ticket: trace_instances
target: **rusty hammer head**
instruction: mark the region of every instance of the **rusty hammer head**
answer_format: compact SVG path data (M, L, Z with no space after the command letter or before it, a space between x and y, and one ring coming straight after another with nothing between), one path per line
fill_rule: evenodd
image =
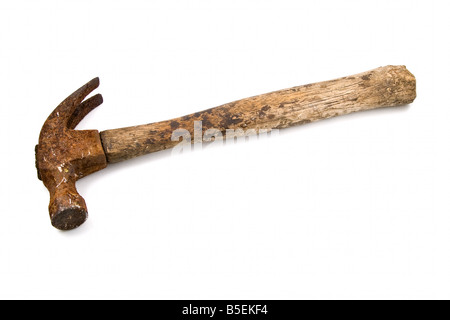
M78 193L74 182L83 177L106 167L107 161L102 146L98 130L74 130L81 120L92 110L103 102L102 96L98 94L84 101L86 96L99 86L99 78L94 78L65 99L49 116L42 127L39 138L39 143L36 147L36 167L38 171L38 178L43 181L50 193L49 213L52 225L60 230L68 230L78 227L87 219L87 209L85 201Z

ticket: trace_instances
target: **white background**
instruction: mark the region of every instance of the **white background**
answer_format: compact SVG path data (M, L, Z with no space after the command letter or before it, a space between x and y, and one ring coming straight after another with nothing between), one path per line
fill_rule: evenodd
M163 1L2 1L0 5L0 47L1 133L0 298L5 299L326 299L389 299L450 298L450 210L449 197L450 78L449 5L443 1L200 1ZM210 148L175 157L166 151L113 165L78 182L78 190L87 201L90 217L83 226L67 233L52 228L48 216L48 192L36 177L34 149L43 122L57 104L92 77L100 76L104 103L81 123L78 129L107 129L164 120L261 93L362 72L387 64L404 65L417 77L417 99L409 106L364 112L284 130L279 136L215 148Z

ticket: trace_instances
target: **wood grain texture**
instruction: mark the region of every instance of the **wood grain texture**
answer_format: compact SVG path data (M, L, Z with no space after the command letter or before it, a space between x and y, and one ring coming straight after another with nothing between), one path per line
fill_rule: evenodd
M383 107L406 105L414 101L416 94L416 79L404 66L385 66L362 73L333 80L299 86L260 95L236 101L174 119L142 125L104 131L100 133L103 146L109 163L114 163L142 155L174 147L180 142L171 140L173 131L177 129L186 129L194 138L194 121L202 121L202 127L203 133L208 129L214 128L220 131L225 137L226 129L260 130L280 129L359 111Z

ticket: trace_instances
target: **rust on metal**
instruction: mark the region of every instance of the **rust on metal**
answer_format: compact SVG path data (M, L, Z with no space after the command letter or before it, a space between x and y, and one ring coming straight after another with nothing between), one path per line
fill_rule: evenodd
M95 78L80 88L59 104L46 120L40 132L39 143L36 147L36 165L39 177L50 192L49 212L52 225L58 229L65 230L76 228L86 220L88 213L85 201L78 193L74 183L81 178L106 167L107 163L105 154L103 150L98 130L74 130L80 121L92 110L102 103L102 96L98 94L84 101L85 97L99 85L99 79Z

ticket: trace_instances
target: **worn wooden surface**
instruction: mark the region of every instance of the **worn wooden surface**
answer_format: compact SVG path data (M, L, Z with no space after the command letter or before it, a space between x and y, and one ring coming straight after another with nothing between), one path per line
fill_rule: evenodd
M280 129L359 111L383 107L404 105L413 102L416 96L416 84L415 77L403 66L386 66L362 73L333 80L299 86L260 95L225 104L218 107L205 110L174 119L137 126L104 131L100 133L103 146L109 163L114 163L142 155L174 147L180 142L170 140L175 129L185 129L189 131L192 141L194 136L194 121L202 121L203 134L208 129L218 129L225 137L226 129L258 130L265 129Z

